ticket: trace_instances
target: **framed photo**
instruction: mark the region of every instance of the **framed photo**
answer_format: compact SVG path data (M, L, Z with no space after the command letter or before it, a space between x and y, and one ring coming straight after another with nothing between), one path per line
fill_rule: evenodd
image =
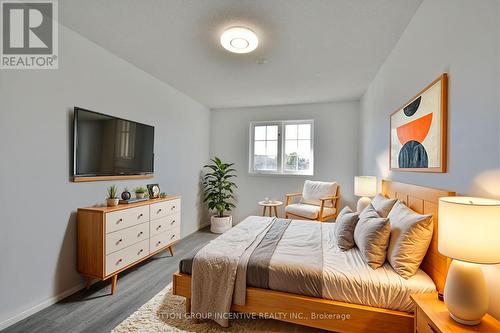
M447 164L447 95L448 85L447 74L443 74L408 102L390 115L390 169L394 171L429 172L442 173L446 172Z
M149 194L149 198L152 199L159 198L160 196L160 188L158 184L148 184L147 186Z

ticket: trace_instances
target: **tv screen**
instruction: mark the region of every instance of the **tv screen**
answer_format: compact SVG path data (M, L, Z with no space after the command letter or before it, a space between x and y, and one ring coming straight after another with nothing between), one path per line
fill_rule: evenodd
M74 112L74 176L98 176L150 174L154 172L154 127L147 125L75 107Z

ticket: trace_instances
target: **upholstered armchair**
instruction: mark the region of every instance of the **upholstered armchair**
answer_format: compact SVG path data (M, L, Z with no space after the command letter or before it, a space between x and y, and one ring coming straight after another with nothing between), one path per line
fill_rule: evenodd
M312 181L306 180L302 192L285 194L285 203L286 201L285 214L286 218L295 218L311 220L324 221L336 218L338 211L340 199L340 186L335 182L328 182ZM293 199L301 197L300 198L299 202L293 203Z

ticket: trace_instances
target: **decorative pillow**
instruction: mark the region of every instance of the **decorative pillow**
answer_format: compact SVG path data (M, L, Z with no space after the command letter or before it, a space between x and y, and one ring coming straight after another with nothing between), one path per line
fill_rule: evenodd
M382 266L386 259L386 253L389 242L390 232L390 226L389 219L380 217L380 216L371 204L360 213L359 220L355 228L354 235L354 240L361 253L364 260L372 269L376 269Z
M398 200L388 215L391 227L391 233L390 242L387 254L388 261L397 273L406 279L415 275L425 255L432 239L433 231L433 224L432 215L422 215L415 212Z
M336 182L328 182L314 181L306 180L303 187L302 198L301 203L319 206L321 205L321 201L319 199L336 195L338 186ZM325 204L326 207L334 207L331 201L326 201Z
M372 205L380 216L381 217L386 218L394 205L397 201L397 199L391 199L387 198L381 194L377 194L373 199L371 203Z
M337 218L335 222L334 234L339 248L345 251L350 249L355 246L354 239L354 232L356 225L358 221L358 213L353 211L348 205L342 209Z

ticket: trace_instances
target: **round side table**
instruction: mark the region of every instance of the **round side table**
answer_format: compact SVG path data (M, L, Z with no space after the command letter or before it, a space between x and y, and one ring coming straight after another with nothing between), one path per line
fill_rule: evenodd
M274 210L274 216L278 217L278 212L277 207L283 205L283 202L279 201L271 201L267 202L265 201L261 201L257 203L261 206L263 206L263 211L262 216L266 216L266 208L268 211L268 215L271 217L273 213L272 211Z

